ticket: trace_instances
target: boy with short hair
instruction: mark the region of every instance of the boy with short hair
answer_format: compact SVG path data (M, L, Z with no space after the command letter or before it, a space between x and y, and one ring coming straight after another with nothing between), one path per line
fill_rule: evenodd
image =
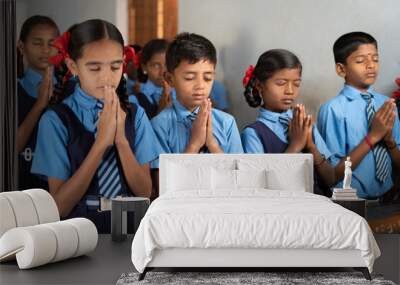
M212 43L207 39L199 35L190 33L183 33L178 35L168 48L166 54L166 61L167 71L166 78L168 82L176 91L177 100L174 101L172 106L165 109L150 121L165 153L243 153L239 132L235 120L231 115L213 108L209 96L215 75L216 57L216 50ZM152 168L158 168L158 159L152 163Z
M337 74L345 80L345 85L337 96L328 101L321 107L318 118L318 127L329 149L335 154L334 163L338 163L343 157L351 156L353 172L352 187L356 189L359 197L369 199L375 199L389 193L393 186L392 175L398 172L393 170L400 168L400 125L398 115L395 110L394 100L375 92L372 88L377 76L379 68L379 60L377 42L371 35L361 32L353 32L341 36L334 44L333 49ZM399 190L394 188L392 193Z

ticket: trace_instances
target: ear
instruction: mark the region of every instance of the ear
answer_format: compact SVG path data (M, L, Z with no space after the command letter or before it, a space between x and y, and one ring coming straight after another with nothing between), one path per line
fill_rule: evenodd
M175 88L174 79L174 78L173 74L167 71L166 73L165 71L164 78L167 82L172 88Z
M67 58L66 57L65 62L69 70L74 76L78 74L78 69L76 64L75 61L74 62L71 58Z
M146 65L142 64L140 64L142 70L145 75L147 75L147 69Z
M17 47L21 54L23 55L24 53L24 43L22 41L18 40Z
M261 82L257 79L256 79L254 87L259 93L260 94L262 94L263 88L263 86Z
M340 63L336 63L336 72L340 77L345 78L346 74L346 66L344 64Z

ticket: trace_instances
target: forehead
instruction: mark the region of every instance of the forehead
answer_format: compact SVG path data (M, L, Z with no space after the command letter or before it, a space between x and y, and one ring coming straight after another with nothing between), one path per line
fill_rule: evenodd
M56 28L52 26L43 24L38 24L40 25L35 25L30 32L28 36L28 38L32 38L31 39L35 38L46 39L50 38L54 38L58 36L58 32Z
M180 62L178 66L174 71L181 73L213 73L215 70L215 64L211 62L208 60L204 59L199 61L195 63L190 63L188 60L184 60Z
M271 78L272 79L281 79L279 78L286 79L300 79L301 75L301 73L300 68L284 68L286 69L282 69L275 72Z
M156 62L165 62L165 58L166 52L160 52L153 54L150 59L149 61Z
M122 59L123 55L123 50L121 44L113 40L107 39L103 39L101 40L89 43L84 46L81 59L88 61L105 62Z
M361 44L352 54L351 52L350 57L354 57L370 55L374 55L378 54L378 52L376 46L373 44Z

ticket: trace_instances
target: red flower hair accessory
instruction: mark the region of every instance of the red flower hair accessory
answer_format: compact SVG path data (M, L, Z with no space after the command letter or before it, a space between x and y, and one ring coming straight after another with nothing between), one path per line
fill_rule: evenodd
M58 51L58 54L49 58L49 60L53 65L58 66L67 58L69 57L68 50L68 48L70 40L70 32L66 31L68 32L65 32L60 36L54 40L53 45Z
M400 78L397 78L395 81L399 88L397 89L399 90L394 91L392 95L393 95L393 98L398 99L400 100Z
M252 65L250 65L247 69L245 75L243 79L243 85L245 88L253 75L254 70L254 66Z
M132 47L128 46L125 46L124 49L124 57L123 70L124 74L126 72L126 68L129 62L133 61L134 64L137 69L139 66L139 55L135 53L135 51Z

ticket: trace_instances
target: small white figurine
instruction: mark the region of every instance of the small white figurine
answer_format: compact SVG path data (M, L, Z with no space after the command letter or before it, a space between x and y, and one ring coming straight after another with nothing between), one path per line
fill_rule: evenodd
M349 156L346 160L345 163L344 179L343 182L343 189L351 189L352 171L351 167L352 163Z

